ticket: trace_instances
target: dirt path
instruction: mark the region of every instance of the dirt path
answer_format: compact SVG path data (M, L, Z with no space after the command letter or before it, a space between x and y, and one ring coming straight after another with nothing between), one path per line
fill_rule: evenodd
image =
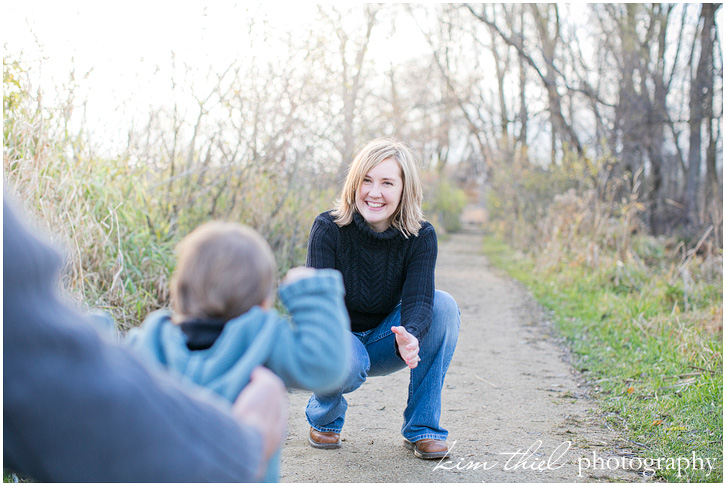
M304 417L304 409L309 393L291 393L289 433L283 452L281 482L557 482L640 481L643 477L615 465L629 451L628 446L603 425L604 421L567 361L567 354L557 342L543 313L525 290L517 283L491 268L481 252L481 234L469 230L441 243L436 273L437 287L454 295L461 309L461 327L458 346L445 381L441 423L448 431L453 454L449 461L422 461L402 446L400 431L409 375L405 370L386 377L373 377L357 391L347 396L349 407L342 435L343 447L332 451L315 450L307 444L308 426ZM586 459L596 464L589 468Z

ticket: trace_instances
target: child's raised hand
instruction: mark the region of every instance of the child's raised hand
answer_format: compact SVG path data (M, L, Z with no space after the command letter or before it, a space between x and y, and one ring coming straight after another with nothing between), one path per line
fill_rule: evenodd
M290 269L285 276L282 281L283 284L289 284L302 279L310 277L314 275L316 271L314 268L299 266L301 267L295 267Z

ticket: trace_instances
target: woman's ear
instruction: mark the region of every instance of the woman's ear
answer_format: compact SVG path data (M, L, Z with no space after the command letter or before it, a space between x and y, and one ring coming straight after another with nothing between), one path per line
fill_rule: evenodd
M272 293L263 299L259 306L265 310L271 310L274 303L274 294Z

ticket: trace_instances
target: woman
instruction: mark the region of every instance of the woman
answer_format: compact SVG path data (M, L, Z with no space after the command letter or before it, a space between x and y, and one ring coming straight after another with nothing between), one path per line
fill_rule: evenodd
M437 255L437 238L433 226L424 220L421 208L422 190L412 154L406 146L394 140L382 138L369 142L353 161L335 208L318 216L311 230L308 246L307 266L318 268L333 268L342 272L346 293L346 304L351 320L352 370L340 391L326 395L313 395L307 404L306 415L311 426L309 441L314 448L329 449L338 448L347 405L343 394L356 390L370 376L386 375L407 367L411 369L409 391L402 432L405 447L414 451L415 456L424 459L440 459L448 456L447 431L440 427L441 392L446 372L455 349L460 323L458 305L448 293L434 289L434 271Z

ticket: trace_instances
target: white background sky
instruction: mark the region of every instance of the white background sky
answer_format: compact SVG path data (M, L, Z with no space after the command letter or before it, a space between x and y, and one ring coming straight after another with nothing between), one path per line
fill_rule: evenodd
M33 78L42 80L46 104L52 106L55 86L66 84L71 70L74 66L78 80L90 71L87 79L82 81L78 99L88 99L87 123L108 137L127 126L129 117L153 103L157 104L170 97L170 73L163 71L169 69L171 51L175 51L179 59L204 67L214 65L221 69L235 59L271 54L269 45L261 45L258 53L249 52L245 16L254 15L256 20L266 18L280 29L289 30L302 29L314 19L317 3L305 1L260 2L225 0L209 1L129 0L124 3L82 0L23 0L8 3L3 7L2 26L4 53L37 70L39 65L32 61L41 57L41 73L33 72ZM396 33L391 39L374 34L367 57L379 62L384 69L392 62L399 62L420 52L426 45L416 27L407 16L399 16ZM578 10L572 5L567 7L569 15L578 15ZM723 7L718 12L718 25L722 26ZM375 28L389 28L384 21Z
M41 72L32 72L32 78L41 80L47 105L52 105L54 88L67 83L72 67L81 87L78 99L88 99L87 112L88 126L123 127L132 113L169 97L171 74L163 71L169 69L171 52L175 52L178 60L193 63L203 68L213 64L222 70L234 59L271 55L270 46L260 44L259 52L250 52L245 17L254 15L256 20L266 18L281 30L302 29L313 20L317 10L316 3L299 1L260 2L224 0L208 1L131 0L122 3L82 0L25 0L7 3L2 16L4 54L23 61L23 65L37 69L36 59L42 59ZM413 46L423 44L418 30L409 19L404 25L399 25L394 38L381 41L382 37L374 36L367 55L387 65L414 54ZM126 105L122 110L117 109L122 102Z
M3 42L7 52L16 54L22 51L25 56L43 55L45 75L64 76L68 73L72 57L79 73L83 73L94 66L94 83L121 84L130 77L158 65L168 64L172 49L183 59L226 67L232 58L251 55L245 42L238 41L246 35L245 15L254 15L257 19L268 18L272 24L286 30L303 28L313 20L317 9L314 2L287 1L283 2L260 2L223 0L208 2L195 1L137 0L116 3L82 0L68 1L27 0L10 3L3 13ZM371 45L370 57L394 57L411 51L404 44L412 45L400 31L392 43ZM403 25L410 35L414 25ZM42 46L42 53L38 51L35 38ZM261 53L269 54L269 45Z

